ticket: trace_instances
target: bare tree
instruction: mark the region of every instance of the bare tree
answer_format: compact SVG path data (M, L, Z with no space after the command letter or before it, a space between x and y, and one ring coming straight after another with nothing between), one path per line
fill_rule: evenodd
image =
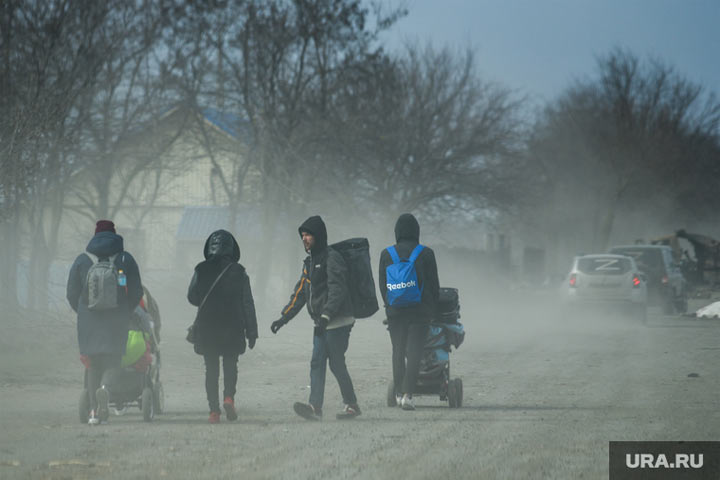
M85 0L59 0L46 2L5 2L2 11L3 84L9 93L2 101L2 167L9 175L3 175L0 190L0 210L13 213L14 219L0 224L8 241L3 253L3 283L10 303L15 301L15 266L19 252L15 249L21 234L28 236L26 255L29 259L29 306L46 305L48 273L58 247L58 234L68 191L73 190L86 202L84 213L94 218L111 215L120 207L130 187L146 166L152 163L170 142L137 148L126 141L141 125L144 129L167 101L158 78L164 60L157 57L173 53L157 47L164 33L163 15L171 2L126 2L118 0L98 3Z
M161 45L166 21L164 7L148 2L119 2L103 28L105 43L103 60L95 87L84 90L81 100L82 111L86 113L80 155L83 168L77 179L74 192L85 208L80 211L91 219L114 217L121 207L132 184L174 141L174 135L152 145L145 143L139 147L129 141L167 110L172 100L171 93L165 89L159 71L161 61L155 55L161 55L166 45Z
M27 212L34 251L44 241L47 225L51 235L58 223L59 213L56 208L44 209L48 205L62 205L63 184L74 167L68 156L68 147L77 137L77 99L84 90L95 81L101 57L99 47L103 23L112 5L80 0L68 1L27 2L10 0L4 3L0 12L1 31L2 71L0 77L4 94L0 100L0 167L3 173L0 177L0 228L3 232L0 288L4 305L16 305L16 280L15 275L22 216ZM39 249L43 259L47 252Z
M423 49L410 47L398 58L378 58L369 70L351 71L343 81L344 88L326 125L326 142L333 145L328 165L336 178L334 196L350 187L352 202L367 210L373 210L394 217L403 211L420 211L433 218L461 210L467 213L490 209L509 210L516 201L513 188L519 162L522 100L514 98L511 92L481 80L477 75L475 57L470 49L459 56L447 50L436 51L429 46Z
M658 212L657 202L683 194L689 186L686 180L692 178L687 165L699 157L711 155L708 151L702 152L698 145L717 145L720 104L700 86L691 82L657 60L643 62L629 52L616 50L598 60L598 77L577 83L546 109L536 127L530 146L530 151L547 180L557 207L566 214L557 217L567 219L573 216L577 223L575 227L592 232L587 246L599 252L606 248L619 210L630 206L644 208L649 212Z
M314 122L327 110L341 70L364 59L371 53L371 44L377 37L377 31L369 29L366 20L370 13L359 0L305 0L292 2L279 0L264 2L253 0L230 2L221 8L198 7L196 11L200 18L195 25L212 23L213 29L185 32L196 40L196 48L188 53L184 78L201 76L206 80L194 88L198 105L213 103L226 112L234 113L247 122L249 147L238 160L260 172L260 198L258 203L262 211L262 228L259 234L266 242L262 243L258 257L264 260L256 281L259 298L264 294L277 237L292 239L293 226L286 225L283 234L277 235L280 212L285 212L293 219L308 203L308 193L315 188L317 163L315 157L305 155L310 132L321 125ZM401 11L393 11L388 14L375 10L380 17L378 29L388 28ZM235 176L234 186L244 179Z

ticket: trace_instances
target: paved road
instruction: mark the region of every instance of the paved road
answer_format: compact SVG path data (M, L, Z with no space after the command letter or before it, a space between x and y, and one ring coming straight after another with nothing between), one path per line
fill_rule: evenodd
M417 412L385 407L385 390L389 377L390 343L379 317L358 322L353 331L348 361L364 415L352 421L338 421L330 414L320 423L307 422L292 413L292 402L307 399L311 330L304 313L275 336L269 333L269 319L262 319L262 336L255 350L240 358L239 422L207 425L202 362L182 339L190 310L165 301L164 370L167 412L150 424L143 423L138 409L95 429L78 423L76 412L81 370L77 358L73 324L69 318L17 320L0 345L0 478L213 478L314 479L359 478L376 479L419 478L607 478L609 440L720 440L720 321L664 316L652 310L647 327L634 320L604 316L561 320L536 297L511 299L498 308L463 303L466 342L451 357L453 376L463 377L465 395L463 409L451 409L436 397L419 397ZM329 374L326 398L326 413L341 407L337 385Z

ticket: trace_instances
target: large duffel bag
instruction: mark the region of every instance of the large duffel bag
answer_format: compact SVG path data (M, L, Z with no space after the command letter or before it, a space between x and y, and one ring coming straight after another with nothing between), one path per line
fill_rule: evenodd
M329 246L342 255L348 268L348 287L351 299L354 318L367 318L377 312L379 308L369 252L369 241L365 238L351 238Z

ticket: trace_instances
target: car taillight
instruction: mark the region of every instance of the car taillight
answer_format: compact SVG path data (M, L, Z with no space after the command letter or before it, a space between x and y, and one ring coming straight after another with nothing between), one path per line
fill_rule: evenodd
M664 275L661 280L661 281L663 285L667 285L669 280L667 275Z
M569 286L572 288L576 288L577 284L577 277L574 273L570 275L569 282Z
M640 286L641 282L640 278L638 276L634 276L632 280L633 287L636 288Z

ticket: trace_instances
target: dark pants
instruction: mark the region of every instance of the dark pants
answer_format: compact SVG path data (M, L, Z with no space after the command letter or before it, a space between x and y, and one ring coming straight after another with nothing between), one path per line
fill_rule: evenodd
M119 368L121 361L121 355L117 354L96 354L94 355L89 355L89 364L87 381L87 385L90 401L90 409L96 411L98 406L96 396L96 390L102 386L103 378L105 372L115 368Z
M219 373L220 355L206 354L204 356L206 371L205 385L209 408L211 412L220 412L220 407L218 394L219 388ZM224 386L223 397L229 397L233 398L236 392L236 388L238 372L237 368L238 354L222 356L223 360L223 376Z
M396 393L412 395L417 381L424 344L427 337L429 325L425 322L413 322L402 319L389 320L388 325L392 346L393 379Z
M311 387L309 403L317 409L321 409L323 405L326 374L328 360L330 368L338 383L344 403L350 405L356 405L357 401L352 382L345 361L345 356L349 343L349 338L352 325L331 329L314 335L310 375Z

